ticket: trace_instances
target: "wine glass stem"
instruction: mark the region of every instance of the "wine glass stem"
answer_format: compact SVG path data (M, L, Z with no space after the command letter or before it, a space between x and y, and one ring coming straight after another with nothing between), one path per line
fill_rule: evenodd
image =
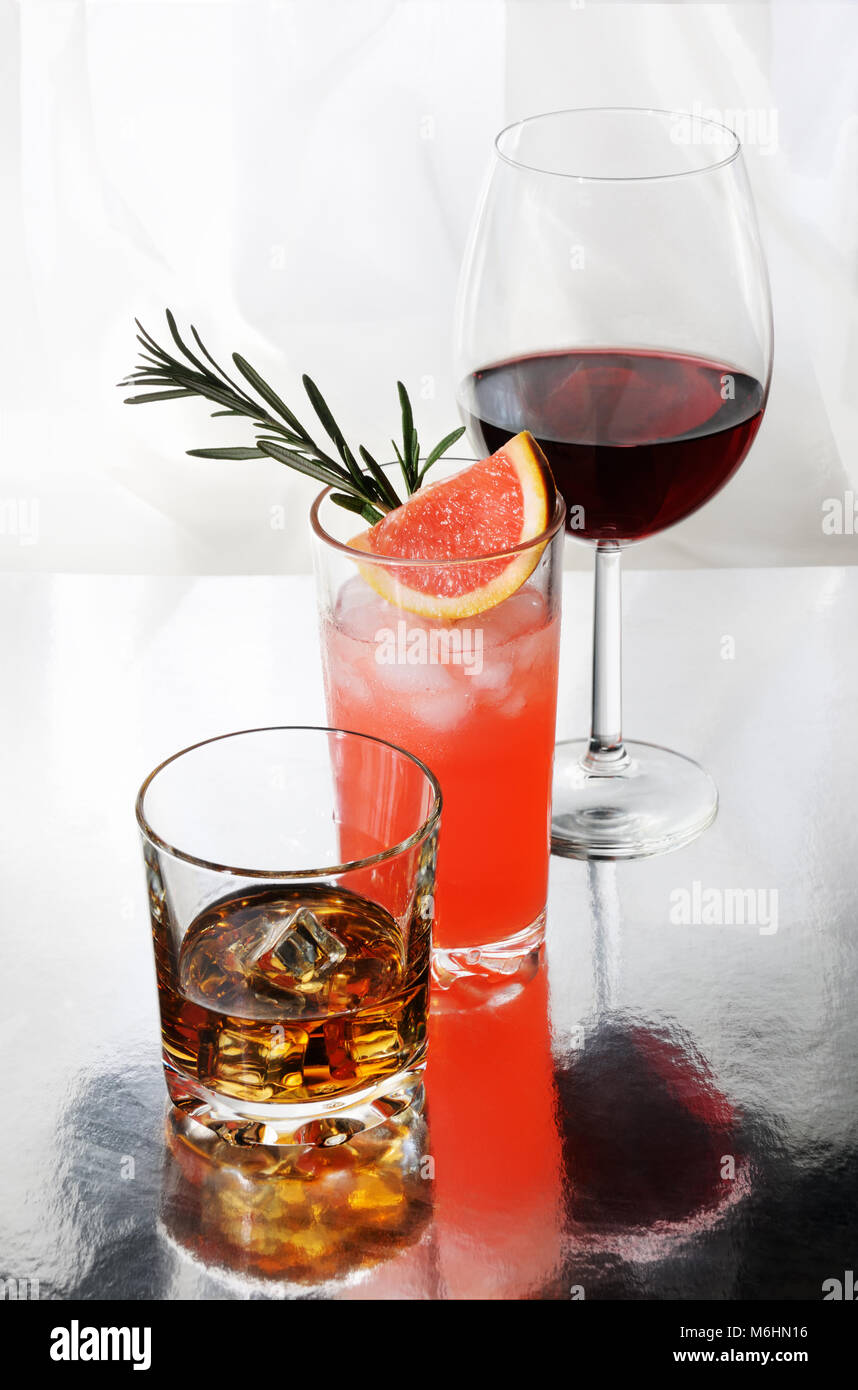
M629 760L622 741L622 622L621 547L616 542L599 542L596 549L595 574L592 704L591 732L588 750L583 759L589 770L610 773L619 771Z

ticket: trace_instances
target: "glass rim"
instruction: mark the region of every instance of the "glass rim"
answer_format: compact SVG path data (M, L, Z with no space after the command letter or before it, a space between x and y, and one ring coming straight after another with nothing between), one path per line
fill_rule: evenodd
M314 499L310 511L310 522L314 534L329 547L347 556L359 565L371 564L386 568L452 568L514 558L535 548L545 546L563 527L566 511L565 499L555 485L555 503L549 525L535 537L505 549L457 558L423 558L378 555L353 547L336 539L324 526L320 517L321 507L338 488L333 485L326 486ZM460 463L467 466L480 460L445 457L438 461L444 463ZM400 468L398 461L381 465L385 468Z
M420 843L437 828L442 808L442 792L436 776L420 758L399 746L381 738L351 730L322 726L300 725L264 726L233 731L198 741L179 750L158 764L145 778L138 791L135 803L136 819L142 836L157 849L179 860L207 870L236 877L270 880L305 880L328 876L336 876L391 860ZM382 851L359 859L317 868L276 870L248 868L207 860L183 850L163 839L150 824L144 811L146 794L157 776L177 760L208 745L250 735L263 733L302 733L343 735L350 739L377 744L404 757L425 775L433 794L432 809L416 830L402 841Z
M563 108L531 115L509 124L500 130L494 140L494 148L496 156L511 167L552 178L569 179L580 182L619 183L637 183L665 181L711 172L729 165L741 155L742 145L737 133L725 123L686 111L646 106L594 106ZM503 150L501 144L506 136L529 125L564 116L589 114L662 116L694 122L698 127L709 127L723 131L732 141L732 149L723 158L672 172L636 175L591 175L541 167L516 158Z

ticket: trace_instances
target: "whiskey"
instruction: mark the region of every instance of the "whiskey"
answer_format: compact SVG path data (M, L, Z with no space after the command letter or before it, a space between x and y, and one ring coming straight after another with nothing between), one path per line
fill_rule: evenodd
M187 1081L196 1082L210 1092L245 1103L265 1105L299 1104L347 1096L421 1065L425 1054L429 975L429 924L415 914L404 929L384 908L345 888L310 884L251 889L216 902L195 918L176 949L167 933L155 929L155 950L168 1086L175 1103L187 1108Z

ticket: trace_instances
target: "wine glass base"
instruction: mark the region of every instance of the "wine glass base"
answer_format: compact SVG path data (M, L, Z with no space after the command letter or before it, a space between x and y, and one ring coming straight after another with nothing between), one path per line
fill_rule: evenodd
M555 748L553 788L552 853L566 857L590 860L634 859L656 855L680 848L696 838L716 819L719 795L712 779L695 761L659 746L640 742L625 743L627 758L611 770L595 771L585 763L588 740L558 742Z

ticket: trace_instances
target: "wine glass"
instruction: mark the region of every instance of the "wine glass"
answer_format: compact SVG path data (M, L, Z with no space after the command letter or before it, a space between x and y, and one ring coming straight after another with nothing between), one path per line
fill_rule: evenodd
M682 520L710 499L738 469L759 428L768 395L772 360L772 322L767 272L740 144L734 132L715 122L679 112L630 108L590 108L535 115L500 132L466 253L457 304L456 355L459 406L474 445L485 454L525 428L539 440L566 501L568 533L596 545L591 737L556 745L552 837L554 852L585 859L636 858L678 848L702 832L716 816L718 799L713 779L691 759L656 745L623 741L621 711L621 556L623 548Z

